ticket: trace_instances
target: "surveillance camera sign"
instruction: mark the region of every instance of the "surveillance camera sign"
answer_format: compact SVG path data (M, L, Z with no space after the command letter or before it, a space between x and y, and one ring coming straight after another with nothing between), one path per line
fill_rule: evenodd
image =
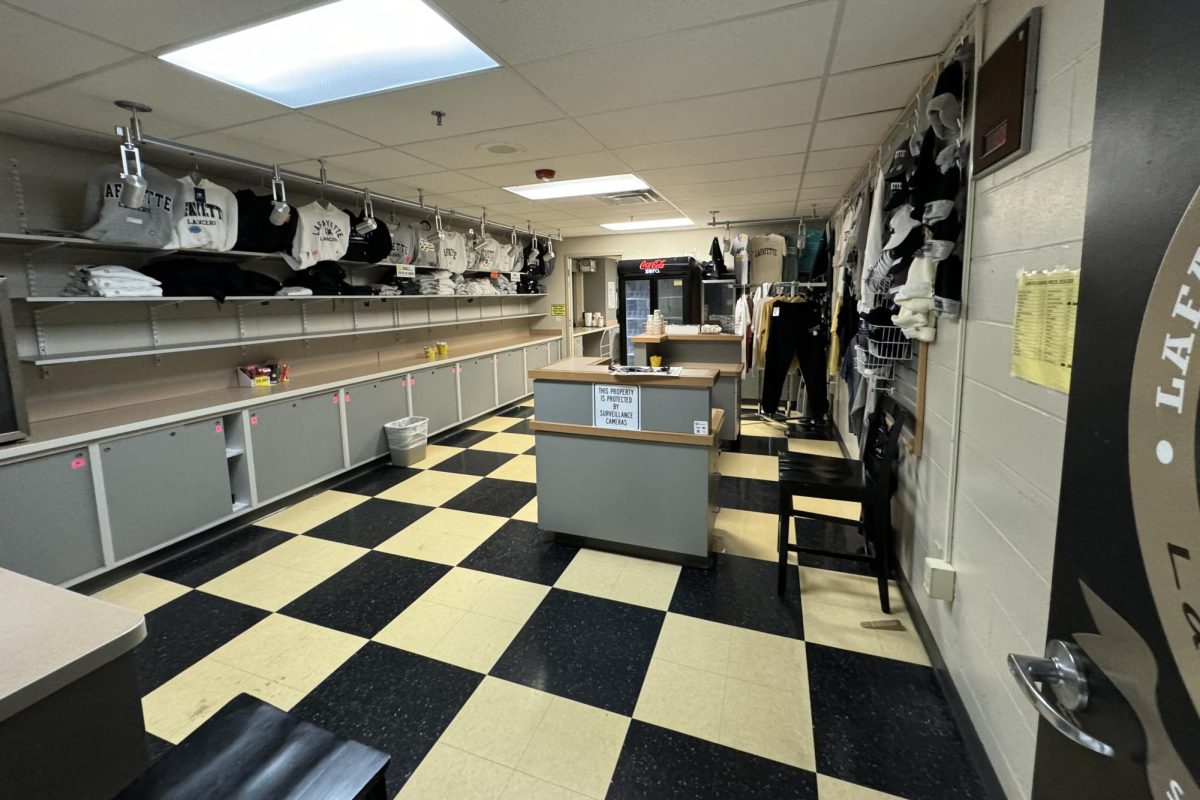
M640 387L609 384L594 384L594 400L593 407L594 427L635 431L640 430Z

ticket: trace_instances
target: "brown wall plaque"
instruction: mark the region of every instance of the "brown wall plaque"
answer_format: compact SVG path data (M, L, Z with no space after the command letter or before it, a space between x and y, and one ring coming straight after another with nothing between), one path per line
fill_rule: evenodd
M1031 146L1041 13L1041 7L1034 7L1011 34L981 67L979 73L973 148L974 170L972 175L977 178L1028 153Z

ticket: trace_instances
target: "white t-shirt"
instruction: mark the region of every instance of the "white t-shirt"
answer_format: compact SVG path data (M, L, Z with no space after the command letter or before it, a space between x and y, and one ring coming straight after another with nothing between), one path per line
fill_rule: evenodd
M393 226L388 226L392 244L391 251L383 263L394 264L413 264L416 258L417 245L415 232L409 224L398 224Z
M751 237L749 241L750 269L750 280L755 283L778 282L782 280L783 259L786 252L786 241L783 236L776 234Z
M476 256L475 270L490 272L495 271L507 271L510 262L502 260L502 256L506 259L508 255L507 246L502 245L490 236L485 236L475 248Z
M437 243L437 267L460 275L467 270L468 261L467 246L465 236L461 233L449 231L444 231L440 239Z
M290 257L286 259L293 270L301 270L321 261L336 261L345 257L349 244L350 216L332 204L315 201L297 209L299 219Z
M426 229L421 223L416 223L410 226L416 243L415 259L414 263L419 266L437 266L437 246L438 240L436 232Z
M176 208L176 219L168 249L178 248L227 251L233 248L237 239L238 223L238 205L232 192L206 179L196 184L188 174L179 180L180 186L179 202Z

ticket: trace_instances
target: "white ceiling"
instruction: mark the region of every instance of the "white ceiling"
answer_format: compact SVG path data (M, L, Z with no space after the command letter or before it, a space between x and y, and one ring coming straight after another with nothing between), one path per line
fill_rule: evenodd
M142 124L147 133L315 174L317 158L325 158L330 178L388 193L476 214L484 206L493 220L583 235L603 233L600 222L687 215L702 223L714 209L724 218L779 217L828 212L867 161L974 3L970 0L682 0L578 2L555 0L435 0L444 13L502 65L496 70L295 111L176 68L154 57L167 49L319 3L312 0L88 0L0 0L0 129L75 143L124 122L112 100L135 99L155 107ZM614 207L592 197L531 203L501 189L506 185L532 183L537 167L554 168L561 179L634 171L653 185L667 201L638 207ZM496 142L518 146L517 152L499 155L485 149ZM447 112L440 128L431 111Z

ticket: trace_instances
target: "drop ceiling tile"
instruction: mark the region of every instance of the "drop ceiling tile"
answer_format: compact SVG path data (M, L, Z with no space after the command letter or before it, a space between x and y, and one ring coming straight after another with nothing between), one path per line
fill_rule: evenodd
M521 66L521 72L572 116L640 106L817 77L823 70L837 3L825 2L795 6L762 16L706 26L552 58ZM717 106L718 113L729 113Z
M45 140L89 150L110 149L115 160L117 156L116 145L112 133L104 134L67 126L33 117L0 110L0 130L26 139Z
M973 6L972 0L891 0L883 4L876 0L847 0L838 38L832 67L835 72L938 54L945 49Z
M763 158L731 161L720 164L710 164L641 171L639 175L656 188L669 194L667 187L676 185L740 179L749 179L802 172L806 158L802 154Z
M885 111L868 114L823 121L817 124L812 143L812 151L860 145L878 145L900 114L896 111Z
M297 113L280 116L197 135L181 137L183 141L235 155L252 158L256 156L246 155L253 148L254 152L273 151L292 154L287 158L275 158L281 162L303 158L316 158L339 154L363 151L372 147L374 143L355 135Z
M678 210L674 205L664 202L632 205L623 205L605 204L601 207L574 212L573 216L578 219L593 222L610 222L628 220L631 216L638 219L651 218L663 218L676 217L680 215Z
M819 203L824 202L835 202L845 193L849 186L849 180L840 187L815 187L803 188L798 192L797 200L802 207L815 202Z
M801 188L810 188L840 186L846 186L862 172L860 167L816 172L806 172Z
M584 225L580 226L562 227L561 232L564 237L576 237L602 235L611 233L615 233L599 227L598 225Z
M664 168L721 162L733 159L755 158L806 152L811 128L808 124L792 126L641 146L616 150L615 154L636 170Z
M519 162L509 164L465 169L461 171L487 184L500 187L533 183L537 181L534 171L539 168L548 167L557 170L556 180L561 180L627 173L631 171L625 163L607 151Z
M671 187L666 193L669 199L676 203L687 202L694 198L704 198L782 190L789 189L793 191L800 185L801 173L758 178L690 184Z
M420 188L426 195L447 194L463 191L488 188L487 185L478 180L454 171L439 172L408 177L402 180L404 184Z
M4 76L0 91L0 97L10 97L132 57L136 54L129 50L61 26L20 10L0 5L0 50L4 55Z
M563 119L475 133L406 145L404 151L452 169L489 166L529 160L535 158L543 159L603 150L604 146L573 120ZM483 148L492 143L510 144L520 148L517 152L506 154L495 154Z
M720 209L717 217L718 221L755 219L780 218L790 217L794 215L794 201L762 205L734 206ZM710 217L709 210L703 209L684 209L686 215L694 221L706 224Z
M815 114L820 83L817 79L682 100L579 117L578 122L606 146L616 148L687 139L699 135L712 136L757 129L767 119L772 126L796 125L810 122Z
M23 7L49 18L143 52L151 51L174 43L195 41L282 14L295 7L314 4L297 0L256 0L252 4L241 0L206 0L202 2L139 2L132 4L127 0L11 0L12 4Z
M936 62L935 58L921 58L910 61L863 69L831 76L827 79L825 92L822 98L819 118L823 120L856 115L889 109L903 108L914 97L921 82L932 70Z
M398 178L438 171L439 166L391 148L381 148L362 152L330 157L326 160L330 167L338 166L355 172L371 180Z
M5 104L5 108L78 127L111 134L115 124L124 124L129 115L112 104L117 99L132 99L150 105L155 110L142 116L144 133L170 138L222 128L284 114L287 108L155 59L144 59L112 68L32 94Z
M355 185L364 185L372 182L370 176L333 163L327 159L326 166L326 172L328 180ZM320 161L313 159L305 159L278 164L281 168L295 172L315 176L320 176Z
M698 3L693 0L656 0L651 14L643 0L606 0L602 2L565 3L560 0L511 0L507 2L481 2L477 0L439 0L438 6L463 26L478 40L510 64L517 64L622 42L687 27L705 25L790 4L794 0L742 0L724 3ZM531 37L531 19L536 33Z
M690 207L704 206L711 210L743 205L762 205L789 202L794 202L796 195L796 187L768 192L732 194L718 194L682 201Z
M811 172L855 167L863 165L876 154L879 145L864 145L859 146L816 151L809 153L806 169Z
M487 188L454 191L452 194L461 201L485 207L490 211L511 210L513 206L538 206L532 201L524 201L519 196L501 189L489 187Z
M305 113L386 145L397 145L562 118L564 113L510 69L495 69L440 81L308 108ZM432 110L446 111L442 126L438 128Z

